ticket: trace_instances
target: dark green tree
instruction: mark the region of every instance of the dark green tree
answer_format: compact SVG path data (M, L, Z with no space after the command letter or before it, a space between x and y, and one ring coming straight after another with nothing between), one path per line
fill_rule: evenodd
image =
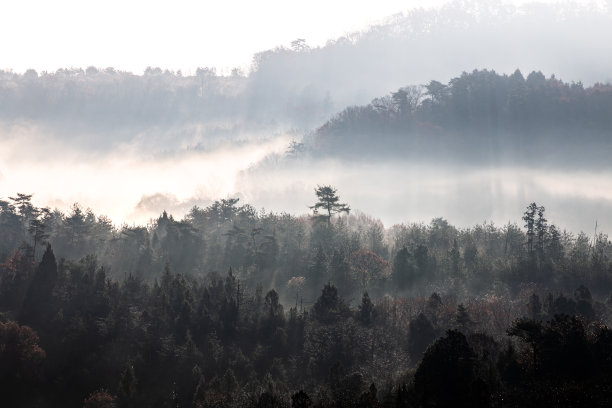
M547 220L544 216L545 209L542 205L537 208L537 213L538 217L535 221L535 230L537 238L537 250L540 257L544 256L544 251L545 247L547 234L548 230Z
M431 343L436 339L437 331L425 314L421 313L415 318L409 322L408 351L412 361L416 362L421 359L424 352Z
M542 311L542 305L539 296L535 293L533 293L530 298L527 307L529 315L530 318L534 320L539 320L541 319Z
M367 326L372 324L376 316L376 311L372 302L367 292L363 292L362 300L358 307L357 315L357 319L363 324Z
M458 304L455 319L457 327L460 331L466 334L471 331L474 324L467 310L463 304Z
M316 291L322 286L325 280L327 273L327 259L324 251L322 246L318 246L311 262L309 268L309 274L307 282L312 289Z
M136 407L137 390L137 386L138 382L136 378L133 365L129 364L124 370L121 376L118 387L117 394L117 402L118 408L129 408Z
M409 289L414 284L415 278L415 272L414 265L409 252L405 245L401 250L397 252L393 260L392 279L398 289L401 290Z
M302 390L300 390L300 391L292 395L291 399L292 403L292 408L309 408L312 404L312 402L309 396Z
M34 325L42 322L49 323L53 316L52 298L55 285L58 274L58 270L54 253L49 243L40 263L35 271L34 276L25 296L20 316L20 322Z
M451 272L452 276L457 277L460 275L460 268L461 270L460 259L461 261L460 254L458 244L456 239L454 239L453 244L449 252L449 256L451 264Z
M347 204L339 202L340 200L337 194L337 190L331 186L327 185L323 186L317 186L315 192L318 201L314 205L308 208L313 210L314 219L325 220L330 227L332 216L343 212L348 214L350 212L350 208Z
M439 339L427 349L416 371L414 378L415 389L423 407L466 407L471 406L472 398L472 389L476 380L475 373L475 356L464 335L460 332L453 330L449 330L444 337Z
M561 234L558 228L553 224L548 228L549 238L547 244L548 254L553 261L559 261L563 258L564 254L564 250L563 246L561 242Z
M515 336L531 346L533 368L534 372L537 371L540 346L543 333L543 325L538 321L527 318L522 318L515 320L507 331L508 336Z
M330 283L327 283L323 288L320 296L317 300L312 309L314 317L321 322L326 323L331 323L335 322L342 317L347 315L349 310L348 307L343 300L338 294L336 287Z
M536 234L535 229L536 218L535 218L539 208L535 202L534 202L527 206L527 209L524 213L522 218L525 223L525 227L527 230L526 234L527 236L527 250L529 254L532 254L534 249L534 238Z

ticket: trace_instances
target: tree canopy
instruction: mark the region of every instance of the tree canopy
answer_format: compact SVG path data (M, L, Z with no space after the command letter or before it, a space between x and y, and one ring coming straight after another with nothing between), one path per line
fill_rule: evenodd
M339 202L340 200L336 189L329 185L317 186L315 192L318 201L311 207L308 207L313 210L314 218L326 220L329 226L331 222L332 215L343 213L350 214L350 208L347 204Z

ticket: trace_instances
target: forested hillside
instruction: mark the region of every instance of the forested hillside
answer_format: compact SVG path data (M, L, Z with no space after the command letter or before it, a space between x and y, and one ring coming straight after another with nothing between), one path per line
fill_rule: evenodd
M612 219L612 1L588 1L447 0L400 2L207 2L181 1L170 4L80 4L40 1L3 3L3 59L0 68L0 408L440 408L609 407L612 398L612 243L608 235ZM399 12L376 22L388 9Z
M362 214L353 215L331 186L321 186L309 204L314 212L310 217L260 212L236 199L224 199L204 208L195 208L181 221L165 213L148 225L114 227L107 218L75 205L69 214L33 206L30 195L21 194L0 201L0 381L4 400L11 406L85 406L292 407L535 406L596 406L612 399L612 391L603 379L612 373L612 332L606 325L612 317L609 296L612 289L612 245L605 234L590 236L562 231L547 221L545 208L534 203L516 211L519 223L499 227L489 224L457 229L440 217L427 224L404 224L386 228L378 221Z
M143 66L141 72L127 72L120 67L96 66L66 67L45 71L31 69L22 73L13 72L4 64L0 73L0 121L21 125L32 122L58 131L57 137L67 137L66 133L104 132L110 129L126 131L116 137L129 140L137 129L156 129L186 122L206 124L209 136L215 133L214 127L256 130L260 126L269 129L281 124L286 128L311 129L348 105L359 105L403 83L424 84L434 77L445 83L458 72L476 67L488 67L499 72L510 72L518 66L526 72L538 68L549 75L554 72L571 82L581 80L590 85L598 81L609 81L612 61L605 51L612 17L609 7L583 7L575 3L514 6L506 2L470 1L454 1L439 9L415 9L393 16L370 27L349 33L317 46L302 38L256 53L249 67L221 70L210 67L202 67L183 72Z
M580 83L566 83L552 76L547 78L540 72L532 72L525 78L518 69L511 76L486 70L475 70L453 78L446 84L433 80L424 86L405 86L386 96L374 99L369 105L346 108L320 127L314 136L314 150L322 154L371 158L381 154L392 155L428 161L433 159L457 162L516 164L535 166L554 165L607 166L610 149L609 130L612 124L612 85L598 83L587 88Z

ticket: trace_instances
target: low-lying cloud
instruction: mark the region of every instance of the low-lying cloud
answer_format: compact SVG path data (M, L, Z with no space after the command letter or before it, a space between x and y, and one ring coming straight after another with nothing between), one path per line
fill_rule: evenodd
M289 157L284 155L291 138L284 134L253 137L203 148L177 139L174 148L151 148L144 139L137 138L103 153L95 153L56 139L33 126L14 126L9 128L4 127L0 144L0 197L4 199L19 192L34 193L34 204L68 211L74 202L93 209L95 213L107 215L118 225L122 223L145 225L165 210L180 219L195 205L203 207L221 198L240 197L242 202L271 211L305 215L315 200L314 189L317 185L329 184L337 188L341 199L353 208L381 219L387 227L402 222L427 222L435 217L444 217L454 224L466 227L488 221L500 224L520 221L525 206L534 201L546 207L549 221L575 232L582 230L590 231L596 220L603 230L612 223L612 174L605 172L502 166L497 167L458 165L429 162L424 164L406 160L375 159L367 162L354 162L305 156Z
M549 221L575 232L590 231L596 220L605 231L605 225L612 226L612 173L574 172L557 169L536 169L525 167L497 167L455 166L438 163L420 164L398 160L373 162L368 164L343 162L336 160L321 160L299 159L273 164L269 163L242 173L237 186L248 201L275 211L287 211L298 214L306 213L315 200L313 188L318 184L330 184L336 187L343 202L347 202L351 207L380 218L387 227L397 223L416 222L427 222L436 217L444 217L455 225L467 227L484 222L493 222L499 225L510 222L522 224L521 218L526 206L533 201L546 207Z
M289 137L283 134L273 135L266 138L255 137L237 142L219 143L212 148L184 148L179 140L165 148L153 148L144 140L135 139L117 146L103 153L72 147L69 143L56 139L33 126L4 127L0 143L0 161L4 177L0 182L0 196L5 198L18 192L33 193L36 205L56 207L66 212L75 201L85 207L90 207L97 213L108 215L117 225L123 222L143 224L163 210L174 211L176 216L182 216L192 205L202 205L235 193L236 178L239 173L270 154L283 152L289 142Z

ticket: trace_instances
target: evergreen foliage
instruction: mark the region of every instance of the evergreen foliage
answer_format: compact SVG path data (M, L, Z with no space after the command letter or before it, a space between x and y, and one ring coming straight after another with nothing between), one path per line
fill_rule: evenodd
M501 406L601 404L612 397L605 381L612 373L612 337L609 327L612 303L604 301L612 290L609 241L603 234L594 241L553 230L535 210L533 249L528 251L529 236L512 224L499 228L486 224L458 230L439 218L429 224L400 225L378 236L389 251L373 252L371 226L359 226L357 217L350 219L350 235L339 218L331 219L326 242L308 239L321 225L314 220L274 214L259 214L233 200L224 200L204 209L194 208L185 220L178 221L166 213L150 226L113 228L102 218L75 205L69 217L56 212L56 221L44 220L47 212L29 205L29 195L20 195L0 208L0 246L7 249L0 263L0 376L3 399L11 406L75 406L312 407ZM35 216L45 224L46 250L37 254L33 247L43 242L28 227ZM268 248L273 236L275 249Z

